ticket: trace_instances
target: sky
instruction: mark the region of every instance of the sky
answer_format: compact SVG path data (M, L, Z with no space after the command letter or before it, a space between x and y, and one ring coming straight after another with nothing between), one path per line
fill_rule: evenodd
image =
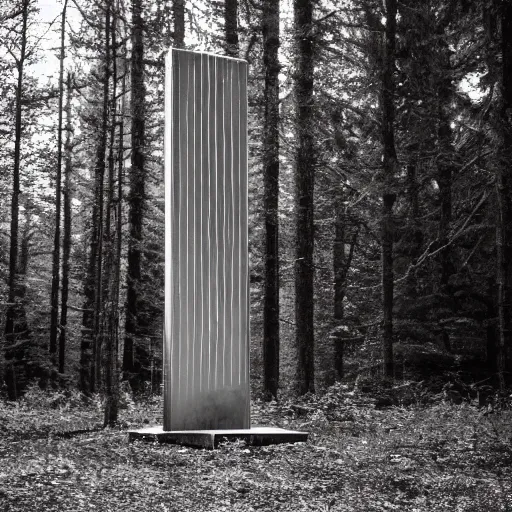
M63 3L61 0L38 0L37 6L40 10L38 17L42 26L38 29L39 37L43 36L39 44L40 54L40 58L36 64L32 67L35 75L38 76L42 83L46 83L49 77L56 82L59 69L59 61L57 56L59 52L60 42L61 18ZM72 1L68 1L67 16L68 23L74 26L79 22L80 16L73 4ZM52 21L53 25L49 28Z

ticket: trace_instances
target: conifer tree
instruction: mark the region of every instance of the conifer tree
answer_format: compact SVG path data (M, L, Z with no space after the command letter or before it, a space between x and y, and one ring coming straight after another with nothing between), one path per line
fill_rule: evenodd
M66 83L67 94L65 112L66 110L66 138L64 148L64 179L62 192L63 196L63 232L62 245L63 249L62 260L62 280L61 299L60 322L60 329L58 347L58 368L60 373L64 373L65 369L66 346L68 323L68 309L69 287L71 248L71 236L72 232L71 219L71 191L72 185L71 181L72 165L72 148L71 133L72 129L71 116L71 106L72 90L71 73L68 72Z
M65 34L66 20L67 0L64 3L61 16L61 37L59 83L58 114L57 137L57 161L56 176L55 199L55 225L53 254L51 299L50 330L49 350L52 363L56 364L59 313L58 309L60 278L61 211L62 171L62 143L63 121L64 87Z
M314 207L313 201L315 168L315 147L313 131L314 53L313 26L313 0L294 0L294 10L295 24L294 28L297 69L295 80L297 150L295 158L296 178L295 195L296 221L295 238L296 248L295 271L295 311L297 356L297 373L298 391L301 395L315 390L314 369L315 342L314 337L314 264L313 260L314 242L314 225L313 221Z
M135 389L140 388L140 364L138 351L142 351L143 347L137 344L142 333L143 300L141 296L142 274L141 270L144 216L146 208L146 156L145 152L146 144L146 115L144 71L144 26L142 6L141 0L131 0L132 17L131 36L132 42L131 65L131 166L129 178L128 211L129 226L128 249L127 288L125 334L123 358L123 378L129 380Z
M382 108L383 177L381 242L382 246L382 295L383 317L383 330L382 334L383 350L384 377L393 378L394 374L393 361L393 314L394 292L393 249L393 208L396 198L395 181L397 170L397 157L395 147L395 135L394 128L395 112L394 101L395 85L394 81L395 61L397 0L386 0L385 45L385 50L382 74L382 91L381 96Z
M19 41L16 42L19 49L19 54L10 53L14 59L17 73L17 82L15 90L15 128L14 151L14 161L12 177L10 240L8 284L8 306L6 314L5 331L6 340L12 345L16 345L23 339L28 339L28 326L24 306L22 302L23 291L18 274L22 275L19 248L19 230L20 182L21 149L22 137L22 109L25 67L27 58L27 28L32 0L22 0L21 9L15 16L17 22L20 17L19 25L14 32L19 34ZM15 366L13 362L7 366L6 379L9 397L13 399L17 398L19 392L16 380ZM16 355L7 350L5 359L10 359Z
M265 225L265 272L263 318L263 384L265 392L276 398L278 393L279 381L279 271L278 207L279 187L279 77L280 67L278 53L280 42L279 24L280 20L280 0L266 0L263 5L263 18L262 22L263 42L263 62L265 73L265 84L264 97L265 109L264 118L263 167L265 192L264 199Z

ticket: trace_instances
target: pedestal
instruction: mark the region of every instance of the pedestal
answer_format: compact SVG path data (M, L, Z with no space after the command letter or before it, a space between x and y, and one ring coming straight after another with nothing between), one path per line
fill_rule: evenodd
M254 427L247 429L205 430L173 431L164 431L162 427L153 427L144 429L129 431L129 441L141 440L153 442L177 444L208 449L213 449L217 447L219 443L223 441L242 440L248 445L259 446L284 443L306 442L308 437L308 433L299 431L287 430L275 427Z

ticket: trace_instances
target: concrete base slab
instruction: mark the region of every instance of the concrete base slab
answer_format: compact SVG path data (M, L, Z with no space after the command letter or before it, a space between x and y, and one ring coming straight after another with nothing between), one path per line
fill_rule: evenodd
M257 446L284 443L306 442L309 434L306 432L287 430L275 427L253 427L249 429L229 430L202 430L180 431L164 431L162 427L152 427L143 429L129 431L129 442L137 440L155 441L161 443L170 443L202 448L211 449L216 448L221 441L242 440L248 444Z

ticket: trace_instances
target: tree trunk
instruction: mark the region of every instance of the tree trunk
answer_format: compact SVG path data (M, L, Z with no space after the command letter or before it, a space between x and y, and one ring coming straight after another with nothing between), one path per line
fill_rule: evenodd
M56 364L58 329L58 312L60 271L61 205L62 158L63 105L64 93L64 71L65 49L65 34L66 18L67 0L65 0L61 17L61 37L60 60L58 114L57 153L56 185L55 198L55 224L52 266L51 306L50 323L50 328L49 351L52 364Z
M278 56L278 51L280 43L279 24L279 0L266 0L263 5L263 59L265 70L265 89L264 94L265 102L263 163L264 185L265 238L265 272L263 318L263 387L265 394L277 398L279 382L279 271L278 234L279 161L279 74L280 68Z
M104 420L104 427L113 426L117 423L118 415L118 380L117 363L119 294L118 293L117 272L120 262L117 258L117 245L114 238L121 234L112 229L115 221L115 193L116 189L115 178L116 173L114 151L116 136L117 116L117 44L116 39L117 23L117 15L115 11L112 16L112 28L111 32L112 42L112 76L112 89L110 103L110 133L108 159L108 181L105 222L105 261L104 284L104 305L105 313L102 332L104 340L104 377L105 381L104 390L105 401Z
M225 25L226 47L226 55L233 57L238 57L239 51L238 28L238 0L225 0ZM277 0L273 3L279 4L279 0Z
M20 181L20 162L22 127L22 107L24 68L26 56L28 9L30 0L23 0L22 7L22 26L20 35L21 41L20 55L16 62L18 76L15 100L15 132L14 155L13 182L11 206L10 244L8 286L8 301L9 305L6 312L5 335L7 341L15 345L19 338L25 334L27 329L24 307L20 296L22 292L18 277L19 211ZM18 391L16 383L16 375L13 361L6 372L6 382L10 399L17 399ZM6 349L6 360L13 358Z
M71 123L71 77L68 72L67 81L66 122L65 161L63 195L63 242L62 279L60 324L58 368L60 373L64 373L65 369L65 359L67 328L67 317L69 286L70 255L71 245L71 179L72 163L71 132L72 128Z
M409 207L409 221L412 225L411 240L411 244L409 252L411 263L415 264L420 255L424 237L420 222L420 213L419 196L420 186L417 177L417 164L414 162L410 162L407 166L407 199ZM415 289L416 287L416 279L412 274L408 280L411 283L408 285ZM413 296L416 292L414 290Z
M87 394L92 391L92 386L93 356L92 352L94 333L94 307L96 266L98 253L98 238L99 234L98 221L98 204L97 179L95 176L95 192L93 200L92 213L91 219L92 221L90 245L87 264L87 270L84 282L84 293L85 297L83 309L81 343L80 342L79 384L79 388L83 393Z
M174 46L178 48L184 48L185 32L185 0L173 0L174 24ZM136 0L132 2L132 6L136 4L140 6L139 2ZM142 34L141 37L141 42L142 40ZM135 25L134 28L135 31Z
M315 390L314 375L314 270L313 258L314 244L314 206L313 202L315 157L314 137L312 132L313 118L314 52L313 34L313 0L294 0L295 34L295 43L297 55L297 68L295 89L297 108L296 128L297 136L296 171L296 185L295 198L297 215L296 222L295 302L296 342L298 352L297 365L297 375L298 391L301 395Z
M94 308L95 273L97 257L97 239L98 235L97 216L97 199L95 196L93 205L92 218L92 226L91 239L88 257L87 270L84 282L84 293L85 297L83 309L81 341L80 346L79 379L79 389L86 394L91 393L92 348L93 344Z
M335 206L335 235L333 247L334 295L334 318L336 325L336 329L334 339L334 367L336 380L340 381L343 377L344 345L342 326L344 318L344 306L343 302L346 290L346 281L343 274L346 259L345 248L345 231L346 225L345 207L343 199L343 188L341 184L336 195Z
M512 3L503 1L502 8L502 97L500 125L502 132L502 136L498 166L497 187L498 210L497 229L497 270L498 298L497 302L498 316L497 371L500 390L504 392L508 382L507 374L511 368L511 345L512 327L511 323L512 309L512 41L510 35L512 28Z
M421 160L418 154L420 150L419 145L415 145L411 150L413 155L406 168L406 190L405 188L407 207L407 224L406 231L407 243L403 247L403 255L407 258L407 262L410 266L403 284L403 295L410 304L416 301L420 293L419 291L420 285L416 273L411 270L418 260L422 253L423 237L423 232L420 217L420 202L419 197L420 187L417 176L418 169L417 164Z
M383 166L382 235L382 287L383 321L382 339L383 347L383 371L384 377L392 379L394 374L393 361L393 304L394 300L393 241L394 224L393 219L393 207L396 197L394 186L397 164L394 135L394 119L395 113L394 102L395 82L394 84L397 0L386 0L385 55L382 76L382 92L381 96L382 112Z
M335 237L333 247L334 298L334 318L336 325L334 340L334 367L336 380L342 380L344 373L343 369L344 359L344 341L345 335L343 321L344 323L344 299L346 295L347 279L351 264L358 232L350 222L347 214L346 199L342 184L340 184L337 189L335 201Z
M105 51L103 67L103 83L102 106L100 132L98 137L95 166L95 178L96 182L95 205L93 209L93 233L96 237L91 244L91 256L95 255L94 269L93 294L94 294L92 332L92 353L90 371L90 391L94 393L101 388L101 370L102 342L101 331L103 311L103 250L104 194L105 159L106 155L108 131L109 91L110 73L110 3L107 2L105 17Z
M129 380L133 388L138 389L141 384L140 376L136 375L138 366L136 359L136 341L141 336L140 322L139 318L143 313L141 306L141 247L143 239L143 221L145 210L145 115L144 52L142 8L141 0L132 0L132 45L131 68L131 107L132 111L131 126L131 139L132 151L131 155L130 188L128 197L129 213L128 217L129 223L127 286L125 336L123 358L123 378Z
M10 363L10 374L11 379L7 379L7 389L9 398L13 400L18 398L30 382L47 376L46 372L42 369L36 358L41 362L43 354L37 352L37 347L31 338L27 320L25 308L19 307L16 315L16 322L17 330L15 334L15 344L6 346L6 362ZM30 240L33 234L30 207L25 210L25 222L20 234L20 246L17 269L16 297L20 305L25 303L27 290L26 279L30 249Z
M111 403L105 413L105 424L113 425L117 422L119 399L119 366L118 362L119 344L119 307L121 275L122 239L122 212L123 190L124 150L124 122L126 87L126 79L123 75L122 88L122 94L121 113L119 123L118 167L117 186L116 231L116 250L114 264L114 269L113 296L112 301L116 306L111 317L109 334L114 341L113 348L112 360L114 376ZM122 61L126 63L126 50Z

